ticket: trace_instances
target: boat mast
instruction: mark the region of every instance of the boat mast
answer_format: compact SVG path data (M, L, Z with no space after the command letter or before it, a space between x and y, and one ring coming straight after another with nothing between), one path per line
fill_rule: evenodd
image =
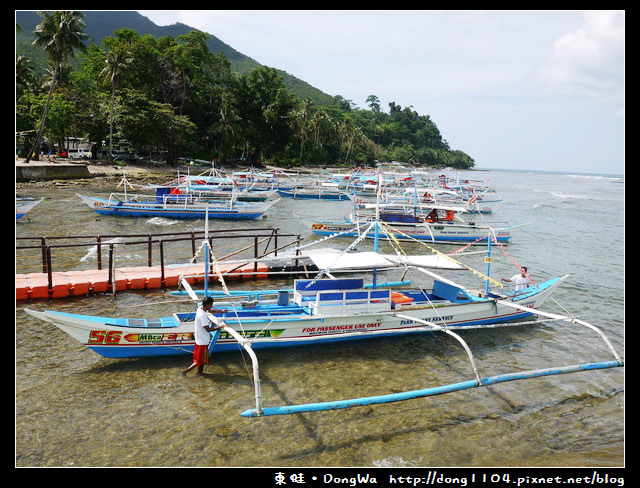
M208 294L208 276L210 263L209 259L210 259L209 245L208 236L208 207L205 210L205 234L204 238L205 262L204 285L204 296L206 297Z
M485 281L485 292L488 294L490 290L490 274L491 252L491 233L489 232L487 239L488 243L487 248L488 246L487 253L485 258L486 266L486 272L487 278Z
M382 190L382 173L379 173L378 188L376 195L375 227L374 230L374 252L377 254L379 250L379 236L380 202L380 198ZM373 268L373 281L372 286L375 290L377 282L377 268Z

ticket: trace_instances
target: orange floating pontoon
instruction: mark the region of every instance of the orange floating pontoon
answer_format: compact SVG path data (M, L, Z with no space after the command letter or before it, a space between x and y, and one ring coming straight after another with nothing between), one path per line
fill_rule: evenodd
M49 286L48 274L44 273L16 274L15 284L16 288L16 300L25 300L37 298L60 298L87 295L94 293L103 293L111 291L115 285L115 291L153 289L178 286L179 278L186 275L189 284L204 283L204 274L201 263L181 265L164 266L164 284L161 266L119 268L114 273L114 278L110 287L108 270L83 270L51 273L52 284ZM242 279L263 279L268 276L269 266L249 264L238 268L230 266L226 268L220 265L219 270L224 276L225 280ZM214 275L210 275L210 279L214 279Z

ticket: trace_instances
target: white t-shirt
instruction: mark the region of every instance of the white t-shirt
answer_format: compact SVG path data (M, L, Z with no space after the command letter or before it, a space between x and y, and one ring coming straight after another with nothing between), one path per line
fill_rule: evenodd
M527 276L524 277L519 274L517 275L516 275L511 278L511 282L513 283L514 289L516 291L526 288L532 283L531 279Z
M200 306L196 313L195 323L194 328L194 335L196 344L201 345L208 345L210 341L211 337L210 332L205 329L205 327L208 327L210 322L208 316L208 312L204 311Z

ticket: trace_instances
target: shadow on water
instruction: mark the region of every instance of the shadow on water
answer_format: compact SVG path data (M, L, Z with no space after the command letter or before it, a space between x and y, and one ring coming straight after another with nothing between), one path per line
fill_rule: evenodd
M483 388L487 397L487 404L493 399L498 398L507 405L499 409L499 414L493 413L448 415L429 425L421 425L391 429L375 434L366 433L348 440L324 439L319 434L321 422L313 420L319 415L335 415L335 412L320 414L311 414L299 413L293 414L317 445L304 450L297 449L288 453L280 453L275 460L283 463L300 458L311 458L320 453L333 454L352 449L358 446L379 443L390 444L397 440L422 436L435 435L447 430L465 425L472 429L474 424L479 424L477 428L483 428L481 424L488 423L513 422L520 418L544 416L546 411L561 410L563 406L569 406L573 412L591 408L596 404L604 405L614 397L623 393L621 388L596 396L586 394L576 397L525 405L515 405L492 387ZM353 415L380 423L388 415L395 415L393 405L389 405L390 413L379 412L378 407L358 407ZM407 415L403 412L407 418L424 416L424 405L414 406L420 402L425 402L424 398L409 401L405 410L413 411L413 415ZM509 461L503 462L505 466L518 466L514 459L513 465ZM546 466L554 465L546 460L539 465Z

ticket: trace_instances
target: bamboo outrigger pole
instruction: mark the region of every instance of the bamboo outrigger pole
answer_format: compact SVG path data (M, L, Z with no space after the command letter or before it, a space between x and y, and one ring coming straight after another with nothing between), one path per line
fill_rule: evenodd
M428 326L435 326L455 337L463 346L467 352L476 378L472 380L423 389L391 394L349 399L345 400L265 408L244 411L240 414L245 417L254 417L280 415L341 409L379 404L390 403L432 396L486 386L504 382L527 379L544 376L573 373L583 371L620 367L625 364L618 355L605 335L596 327L583 321L545 312L536 311L536 313L550 318L578 323L596 331L605 340L616 360L571 365L510 373L481 378L476 369L472 354L465 341L459 336L446 328L427 321L404 315L397 315L397 317L416 321ZM531 309L500 299L499 302L516 308L531 311Z
M240 414L245 417L253 417L268 416L341 409L378 404L397 402L454 392L484 386L488 386L503 382L533 378L537 377L591 370L617 367L622 366L616 361L582 364L555 368L550 368L505 374L482 378L479 383L477 379L425 389L392 394L321 403L316 403L277 407L265 407L260 414L257 410L246 410Z

